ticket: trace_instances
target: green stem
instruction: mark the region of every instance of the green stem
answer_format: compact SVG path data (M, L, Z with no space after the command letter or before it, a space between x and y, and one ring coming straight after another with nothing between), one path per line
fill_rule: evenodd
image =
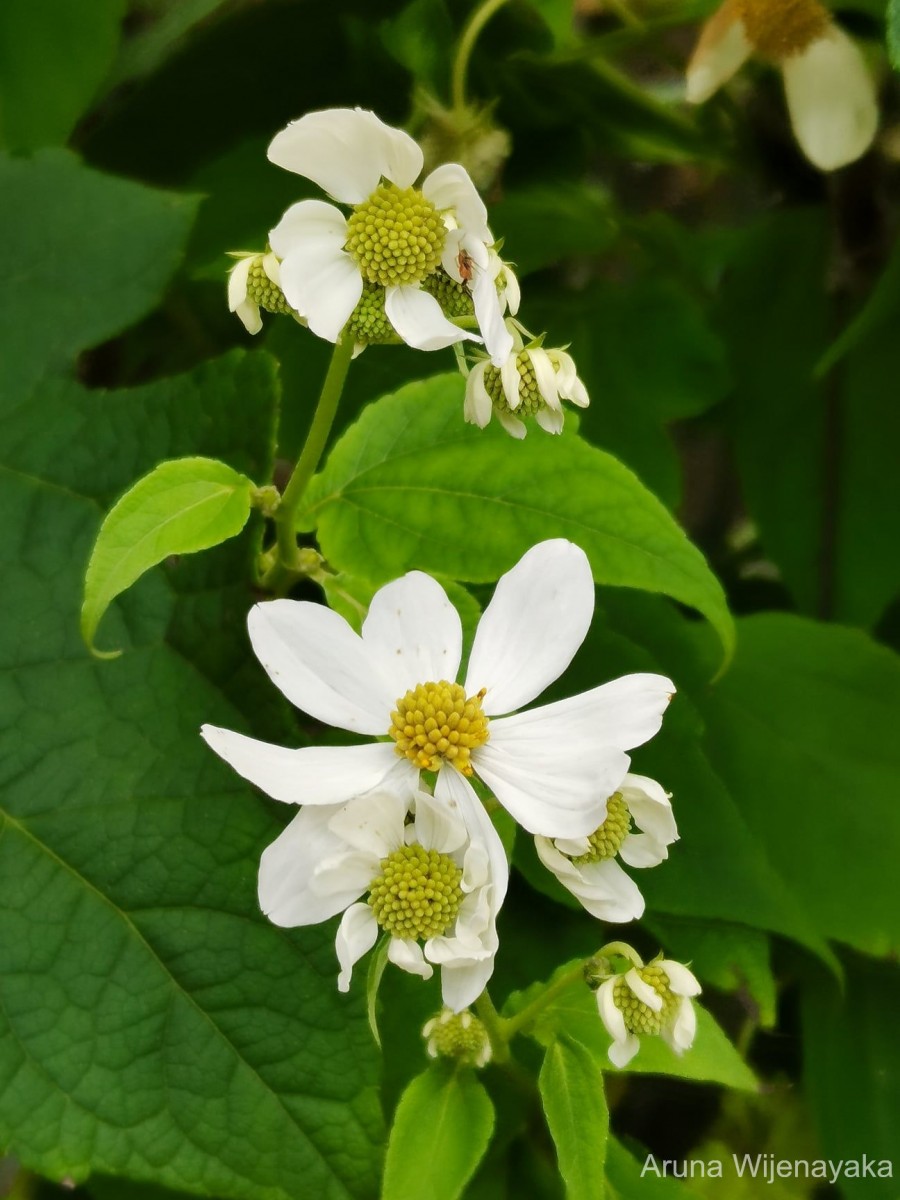
M452 109L461 113L466 107L466 79L469 61L476 42L483 28L493 15L502 7L506 0L486 0L483 4L475 10L461 35L453 65L451 84Z
M303 572L298 569L299 555L295 529L296 515L307 487L318 466L326 446L336 413L354 348L354 340L346 331L335 345L306 441L294 470L283 493L274 518L276 528L278 555L277 566L284 572L296 575Z
M510 1035L507 1031L510 1022L500 1017L491 999L489 993L486 988L475 1002L476 1011L488 1034L492 1049L493 1061L500 1064L506 1063L510 1059L509 1044Z
M555 981L547 986L530 1004L511 1017L503 1020L503 1033L507 1040L528 1027L549 1004L574 983L584 979L583 964L578 965L562 975Z

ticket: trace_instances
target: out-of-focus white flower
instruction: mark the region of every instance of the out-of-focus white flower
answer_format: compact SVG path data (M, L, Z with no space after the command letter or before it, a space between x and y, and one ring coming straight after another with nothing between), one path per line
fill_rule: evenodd
M494 414L507 432L517 439L524 438L527 432L523 417L533 417L537 424L548 433L557 434L562 431L564 420L562 401L566 400L582 408L589 406L589 397L583 382L579 379L573 359L565 350L539 347L521 348L521 338L517 338L518 343L500 367L485 359L476 362L467 376L464 409L465 420L484 429Z
M482 340L450 322L422 283L442 267L450 278L469 287L481 336L491 357L501 362L512 345L490 271L492 235L487 224L487 210L463 166L446 163L430 173L419 189L413 186L423 167L423 151L405 132L385 125L371 111L336 109L307 114L275 136L267 152L271 162L311 179L335 200L351 208L349 218L332 204L308 199L291 206L270 235L271 245L282 261L281 282L289 301L307 316L311 331L334 343L360 302L365 282L384 289L384 311L391 326L404 342L420 350L437 350L465 339Z
M255 605L247 619L254 651L274 682L294 704L326 724L387 740L360 745L287 749L206 725L202 736L233 768L275 799L290 803L332 805L386 784L389 778L414 791L421 771L436 772L435 796L461 805L472 789L466 777L476 775L528 831L550 837L580 837L594 832L606 812L606 798L619 786L630 764L627 752L655 735L675 688L669 679L655 674L631 674L575 697L517 713L565 670L586 635L593 614L594 590L590 565L582 549L560 538L535 545L499 582L477 628L463 685L455 683L462 656L462 622L441 586L429 576L414 571L380 589L373 598L360 637L335 611L311 602L276 600Z
M238 253L238 260L229 273L228 286L228 296L229 310L237 315L249 333L256 334L262 329L260 309L273 313L293 316L302 321L301 317L289 305L280 287L280 265L274 253Z
M492 1050L486 1027L474 1014L467 1010L457 1013L445 1008L439 1015L429 1020L423 1028L422 1035L426 1040L427 1054L433 1058L443 1057L450 1058L463 1065L481 1068L491 1060Z
M668 857L668 846L679 838L669 798L658 782L646 777L627 774L615 793L609 798L603 823L588 837L551 840L540 836L534 840L540 860L592 915L603 921L624 922L639 918L644 912L644 900L637 886L615 860L617 855L631 867L649 867L657 865ZM640 832L631 831L632 819Z
M610 1060L620 1068L626 1066L640 1048L639 1035L660 1035L679 1055L692 1046L696 1031L696 1014L690 998L700 994L701 988L696 978L687 967L671 960L659 958L645 966L633 950L630 955L635 965L624 974L611 976L597 989L596 998L601 1019L613 1040L608 1052Z
M816 0L727 0L706 24L687 69L687 101L702 103L735 74L753 52L781 68L793 131L806 157L821 170L830 171L856 160L869 148L876 134L879 118L875 85L857 46L832 20L827 9Z
M316 924L344 912L336 937L340 991L348 991L353 965L375 944L380 928L389 935L387 959L409 972L430 979L435 964L441 967L443 1002L455 1012L476 1000L492 973L497 946L496 917L507 888L508 866L501 842L484 809L470 789L447 802L423 792L409 793L400 786L383 789L336 807L304 807L260 858L259 895L261 909L275 923L286 927Z

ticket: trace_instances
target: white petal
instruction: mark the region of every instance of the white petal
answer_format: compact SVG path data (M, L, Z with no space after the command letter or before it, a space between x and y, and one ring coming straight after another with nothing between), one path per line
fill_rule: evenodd
M556 374L553 364L547 352L540 348L534 348L526 352L531 362L539 393L547 405L552 409L559 410L560 406Z
M387 126L372 112L360 109L332 109L308 114L289 125L274 138L268 149L268 158L277 165L307 177L340 202L355 205L367 199L384 176L401 188L409 187L421 172L423 161L422 151L413 139L401 130Z
M276 286L280 287L280 263L275 253L269 252L262 258L262 266L267 276Z
M503 264L502 272L504 279L503 300L510 315L516 315L519 309L521 301L521 294L520 287L517 277L508 265Z
M473 840L480 840L487 849L490 867L492 912L496 914L502 905L508 887L509 866L505 850L495 827L479 798L467 780L455 769L448 767L440 770L435 786L435 797L459 813Z
M611 977L600 986L596 993L596 1001L601 1019L607 1031L616 1043L624 1042L628 1035L623 1016L614 1001L614 996L616 977Z
M345 897L336 911L340 911L368 891L373 881L380 873L380 858L344 847L339 853L323 858L315 867L309 879L309 891L324 901L336 896Z
M317 336L333 343L337 342L344 327L359 301L363 290L362 278L356 266L347 254L325 245L294 250L283 259L281 266L282 290L290 305L306 317L309 329Z
M374 944L377 938L379 927L370 907L365 903L358 903L348 908L344 914L337 932L335 946L340 968L338 987L340 992L348 992L350 985L353 966Z
M663 715L675 690L673 683L667 677L642 673L622 677L584 693L518 714L503 723L504 736L511 736L513 728L519 737L539 736L543 739L586 738L596 748L610 746L627 750L643 744L657 733L661 725ZM616 779L607 795L612 794L623 780ZM545 628L552 627L548 617ZM496 734L492 724L492 737Z
M650 835L629 833L625 838L618 851L619 857L628 865L635 868L649 868L658 865L668 858L667 846Z
M336 889L327 897L310 889L310 881L315 870L322 860L340 851L341 842L328 828L328 822L333 814L333 809L309 807L301 810L278 837L262 853L259 870L258 893L260 908L273 923L285 927L315 924L328 919L344 909L360 896L362 889L354 889L352 885L342 891Z
M752 53L752 46L747 37L734 0L727 0L704 26L698 45L688 65L686 98L689 103L699 104L710 98L716 91L736 73Z
M475 1002L484 990L492 975L495 963L494 955L483 960L459 965L446 964L441 967L441 982L443 1003L454 1012L459 1012Z
M628 774L618 789L628 806L636 825L649 837L645 840L662 847L662 859L666 857L665 847L678 840L678 832L669 798L659 783L651 778Z
M440 210L451 210L459 226L482 242L488 242L492 240L487 224L487 210L465 168L458 164L448 163L440 166L428 175L422 185L422 191L426 198Z
M306 252L329 250L336 254L342 251L348 236L347 222L342 213L332 205L318 200L303 200L288 208L277 225L270 231L269 240L276 255L282 259L295 251Z
M466 841L468 835L466 826L457 808L451 806L439 798L420 791L416 795L414 830L415 841L427 849L433 849L441 853L450 854L462 847Z
M587 836L579 838L558 838L552 843L561 854L570 858L578 857L587 853L590 849L590 842Z
M698 981L691 971L682 964L671 960L662 960L659 964L660 968L665 971L672 992L678 995L689 997L699 995L702 990Z
M527 431L525 424L506 410L499 408L495 410L495 415L498 421L507 433L515 439L520 440L525 438Z
M384 736L390 727L390 715L397 698L389 681L384 678L379 660L342 617L323 605L304 601L276 600L256 604L249 614L248 627L254 651L272 680L293 704L322 722L358 733Z
M597 791L592 763L585 767L583 758L572 759L556 745L526 740L516 746L515 753L510 753L507 748L495 744L493 739L487 744L479 748L472 757L477 774L493 791L497 799L529 833L550 837L578 837L592 833L602 822L606 804L606 791ZM614 750L607 753L616 756L620 777L627 771L628 759L624 752Z
M228 274L228 295L229 311L234 312L246 301L249 275L253 257L244 257L238 261Z
M501 302L494 282L491 278L488 271L482 268L476 270L470 285L475 315L483 338L486 350L495 366L502 367L513 352L514 340L504 320Z
M345 844L364 852L375 860L380 860L404 845L404 823L411 801L411 794L400 791L378 790L345 806L332 816L329 828Z
M627 1033L624 1041L613 1041L609 1048L608 1056L616 1067L623 1068L630 1062L639 1051L640 1045L639 1039L633 1034Z
M675 1021L667 1039L677 1053L681 1053L691 1048L696 1035L697 1021L695 1008L689 999L685 997L682 1001L677 1011Z
M483 709L489 715L511 712L536 697L567 668L587 633L594 608L594 589L590 566L585 553L571 542L555 538L533 546L498 583L490 603L480 619L472 649L465 688L467 696L487 687Z
M645 907L643 897L633 880L612 860L577 866L559 852L548 839L536 838L535 845L542 862L579 901L588 912L599 920L610 922L625 922L637 919L642 915Z
M428 575L416 570L382 587L372 599L362 630L362 641L395 693L391 707L410 689L421 683L456 680L462 651L462 628L459 616L440 584Z
M388 950L388 959L402 969L412 974L416 974L427 980L433 976L433 967L425 960L421 945L415 941L391 937Z
M492 413L492 402L484 383L484 376L488 363L480 360L472 369L467 377L464 407L464 416L466 421L476 425L481 428L485 428L490 421Z
M636 997L656 1013L662 1011L664 1001L657 991L642 979L635 968L631 968L624 976L626 982Z
M417 286L410 285L401 287L387 287L385 294L385 313L393 328L406 344L415 349L426 351L439 350L464 340L481 341L478 336L455 325L445 317L437 300Z
M831 24L825 34L800 53L787 58L782 65L786 95L794 132L807 158L822 171L830 171L857 160L870 147L877 130L879 117L875 85L859 49L843 31Z
M552 435L557 435L561 433L564 425L564 413L561 411L555 411L551 409L540 409L535 415L535 421L544 431Z
M263 326L259 306L250 300L246 300L241 303L233 310L241 321L248 333L254 335L260 332Z
M399 762L393 745L378 743L352 747L313 747L290 749L259 741L231 731L205 724L200 733L209 746L242 776L274 799L285 803L311 805L339 805L376 787Z

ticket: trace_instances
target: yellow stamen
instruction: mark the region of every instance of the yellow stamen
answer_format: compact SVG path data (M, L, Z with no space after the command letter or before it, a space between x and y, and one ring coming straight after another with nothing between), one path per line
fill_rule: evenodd
M742 22L748 39L759 54L779 63L802 52L825 33L830 23L829 13L818 0L734 0L734 7Z
M441 681L421 684L398 700L396 710L392 714L392 725L388 732L396 744L397 753L408 758L418 769L437 771L445 761L467 776L474 774L470 759L471 751L484 744L489 738L489 722L481 707L486 689L467 699L464 689L458 684Z

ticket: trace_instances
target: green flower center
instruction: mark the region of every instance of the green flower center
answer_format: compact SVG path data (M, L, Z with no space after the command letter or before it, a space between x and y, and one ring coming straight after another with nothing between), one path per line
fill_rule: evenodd
M371 884L368 902L379 925L393 936L403 939L427 939L444 934L456 919L463 896L460 884L463 872L448 855L415 844L399 848L380 862L381 873Z
M398 344L402 341L391 325L385 314L385 288L364 281L363 292L361 298L349 319L348 326L351 335L355 341L364 345L377 344Z
M365 202L355 207L348 220L348 236L345 248L357 264L364 279L384 287L416 283L433 273L440 262L446 231L439 212L419 191L411 187L403 190L390 183L382 183Z
M275 314L290 315L294 311L287 302L281 289L269 278L264 269L261 256L253 261L249 271L247 282L247 295L250 300L263 310Z
M574 865L582 865L596 862L615 857L630 831L631 823L631 815L627 805L621 794L617 792L609 798L606 819L596 831L589 836L590 849L582 855L572 858Z
M445 316L451 320L463 317L470 317L474 315L474 306L471 295L465 285L457 282L441 268L422 281L422 288L437 300Z
M489 722L482 710L483 691L467 698L462 685L441 681L421 684L398 700L388 734L395 741L397 754L408 758L419 769L437 771L445 760L467 776L474 774L470 756L472 750L486 743L489 736Z
M613 996L615 1004L622 1014L626 1028L630 1033L655 1035L668 1026L674 1018L679 1000L670 990L668 977L660 967L652 964L636 969L643 982L653 988L663 1001L663 1007L659 1012L655 1012L635 995L623 976L616 980Z
M775 61L780 62L803 51L813 42L822 36L830 23L829 13L818 0L736 0L735 7L745 29L748 39L760 54Z
M527 415L533 416L547 406L539 390L531 358L526 350L518 352L516 362L519 378L519 406L515 409L511 409L503 389L500 369L490 365L486 368L483 380L486 389L495 408L519 417ZM558 371L558 365L554 363L554 368Z
M440 1015L429 1022L425 1029L430 1051L433 1056L455 1058L465 1065L482 1066L490 1056L490 1043L484 1024L472 1013L467 1011L456 1014L446 1008Z

